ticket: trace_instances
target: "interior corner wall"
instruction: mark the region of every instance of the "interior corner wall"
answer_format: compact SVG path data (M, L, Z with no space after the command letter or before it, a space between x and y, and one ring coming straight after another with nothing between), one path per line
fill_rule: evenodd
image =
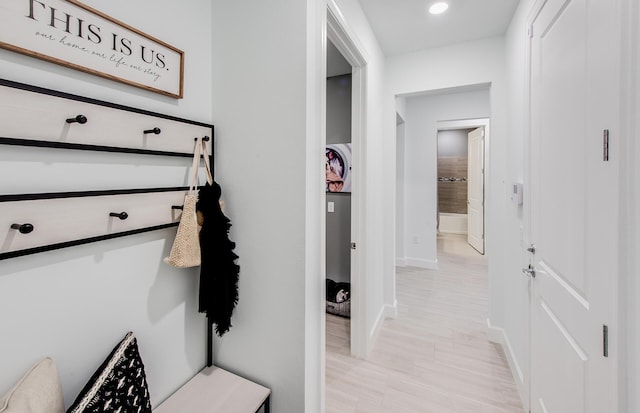
M217 130L218 174L227 211L233 224L230 237L237 243L240 267L239 302L234 314L232 332L215 341L215 363L270 387L272 391L272 410L278 412L305 412L306 367L320 358L320 354L306 354L307 303L306 296L308 277L307 260L319 257L321 251L306 251L307 195L307 81L307 61L308 13L313 14L305 2L290 0L275 2L253 2L249 8L245 3L213 0L213 33L213 112ZM309 148L318 160L318 178L322 172L322 146ZM317 318L317 335L320 335L320 305L308 319ZM315 196L319 202L323 190L318 179ZM311 268L320 287L319 270ZM318 222L322 221L318 204L318 215L311 218ZM319 393L308 397L320 398Z
M67 407L71 404L86 382L115 345L131 330L135 333L146 370L152 405L157 405L202 368L205 363L205 318L197 310L198 275L195 269L174 269L161 261L168 254L176 229L167 229L6 260L0 264L0 324L2 328L2 353L0 357L0 394L4 394L36 361L45 356L51 356L58 367ZM85 4L184 51L186 58L184 77L184 98L179 100L5 50L0 50L0 74L6 79L212 124L211 72L212 68L211 39L211 3L204 0L167 1L83 0ZM39 182L41 177L74 167L80 168L83 173L46 190L54 192L71 187L75 190L87 190L174 186L184 186L190 161L141 157L135 155L98 153L72 154L65 152L65 162L30 162L34 153L44 158L62 159L56 149L21 148L3 148L0 152L0 181L21 177L30 182ZM166 167L178 172L176 182L169 182L163 178ZM36 192L30 184L21 186L25 193Z
M406 224L405 241L405 254L404 261L409 265L425 268L437 268L437 247L436 243L437 221L437 122L450 120L487 118L491 117L490 90L486 90L430 95L406 98L407 108L405 127L405 206L404 214Z
M405 123L404 120L396 125L396 214L396 247L395 251L396 261L396 266L406 266L405 258L406 256L405 240L406 238L405 234L406 226L404 213L405 209ZM390 297L388 301L395 300L395 297ZM406 118L406 108L403 112Z

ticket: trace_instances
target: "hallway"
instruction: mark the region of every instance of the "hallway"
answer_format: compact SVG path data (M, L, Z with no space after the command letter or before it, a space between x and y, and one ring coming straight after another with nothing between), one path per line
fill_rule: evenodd
M358 360L349 357L349 320L327 314L326 413L378 413L523 412L506 358L500 347L487 341L486 322L488 307L488 287L486 258L478 254L466 242L463 236L447 235L438 237L439 271L411 267L397 268L398 319L385 321L368 361Z

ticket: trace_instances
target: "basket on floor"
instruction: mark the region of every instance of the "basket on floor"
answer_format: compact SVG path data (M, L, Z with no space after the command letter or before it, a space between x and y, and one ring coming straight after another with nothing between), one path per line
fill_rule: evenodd
M330 279L326 279L326 312L332 314L348 318L350 318L350 283L346 282L336 282Z
M326 300L326 312L332 314L348 318L350 318L350 300L344 301L340 303L333 302Z

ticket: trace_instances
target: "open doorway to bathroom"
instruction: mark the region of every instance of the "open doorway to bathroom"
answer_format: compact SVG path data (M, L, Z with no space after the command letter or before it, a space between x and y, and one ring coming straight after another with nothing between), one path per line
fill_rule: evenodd
M489 119L484 119L466 121L448 122L446 128L442 123L438 129L437 139L437 234L453 234L464 235L471 246L480 253L484 255L485 243L484 195L485 169L485 141L488 136L489 128Z

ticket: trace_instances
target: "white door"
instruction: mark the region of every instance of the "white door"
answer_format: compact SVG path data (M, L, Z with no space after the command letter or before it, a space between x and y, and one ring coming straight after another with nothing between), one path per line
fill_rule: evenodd
M468 243L479 252L484 254L484 138L485 132L483 126L472 131L468 135L468 170L467 174L468 178L467 184L468 192L467 197L468 239Z
M604 328L608 328L608 340L615 343L616 325L615 299L618 274L617 260L618 218L618 162L615 150L611 150L607 162L604 151L604 131L609 129L612 143L619 130L618 109L619 80L617 18L618 0L547 0L532 20L530 52L530 191L530 240L536 247L530 258L535 277L531 277L531 411L555 413L616 412L616 354L606 352Z

